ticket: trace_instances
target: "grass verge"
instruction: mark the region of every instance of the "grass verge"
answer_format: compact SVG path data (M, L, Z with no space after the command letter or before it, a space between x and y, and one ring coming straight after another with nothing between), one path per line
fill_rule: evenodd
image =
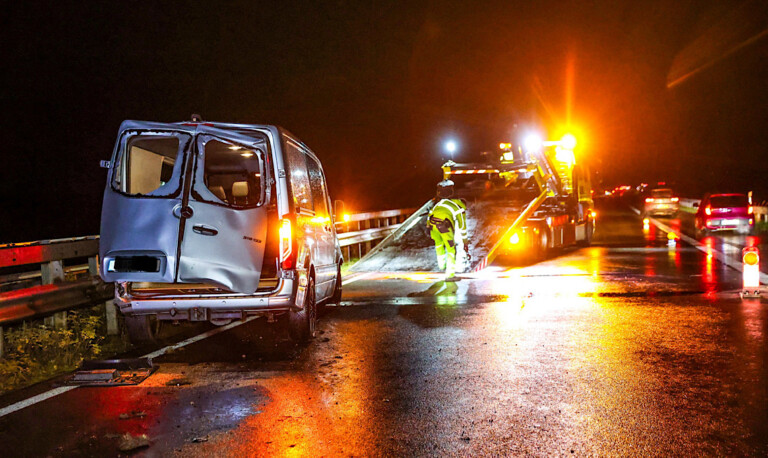
M100 359L124 352L129 348L129 344L121 336L107 336L105 313L103 304L95 306L67 312L67 329L56 329L45 325L43 320L36 320L4 329L5 357L0 359L0 394L34 384L61 374L73 371L86 359Z

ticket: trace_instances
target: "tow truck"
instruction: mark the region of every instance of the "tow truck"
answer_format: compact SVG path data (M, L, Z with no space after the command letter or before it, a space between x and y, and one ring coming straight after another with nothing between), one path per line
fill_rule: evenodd
M501 155L496 164L446 162L442 167L444 179L451 179L456 183L458 196L485 200L508 200L514 202L527 201L516 216L513 223L475 266L474 271L486 267L498 254L518 252L537 260L545 257L548 252L576 244L587 246L591 244L596 222L589 167L577 164L573 150L575 139L567 135L560 141L542 142L540 147L536 146L524 152L522 147L508 143L500 143Z
M524 147L510 143L500 143L500 154L484 153L483 161L474 163L459 163L449 160L442 165L442 178L454 181L457 197L464 198L468 205L469 252L471 261L468 270L479 271L485 268L500 254L513 255L536 261L543 259L551 252L576 244L586 246L591 243L596 223L589 168L577 163L574 151L575 139L567 136L558 141L550 141ZM353 271L384 271L437 270L433 244L426 230L426 215L434 202L429 200L397 230L385 239L354 266Z

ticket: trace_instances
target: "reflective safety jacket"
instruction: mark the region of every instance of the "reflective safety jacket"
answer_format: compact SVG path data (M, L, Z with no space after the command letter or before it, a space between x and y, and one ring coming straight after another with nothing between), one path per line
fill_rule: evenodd
M434 205L429 215L430 221L433 218L449 221L454 228L456 238L464 241L467 237L466 210L467 210L466 204L461 199L442 199Z

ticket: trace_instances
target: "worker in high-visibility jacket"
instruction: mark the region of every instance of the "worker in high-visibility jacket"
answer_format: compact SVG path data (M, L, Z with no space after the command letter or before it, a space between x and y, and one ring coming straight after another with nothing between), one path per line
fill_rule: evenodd
M467 242L466 205L463 200L453 198L454 192L454 183L450 180L442 180L437 187L437 196L435 200L435 204L429 214L427 224L430 229L430 234L435 243L436 254L439 268L446 272L446 281L456 281L455 273L459 264L459 270L463 270L466 259L465 247Z

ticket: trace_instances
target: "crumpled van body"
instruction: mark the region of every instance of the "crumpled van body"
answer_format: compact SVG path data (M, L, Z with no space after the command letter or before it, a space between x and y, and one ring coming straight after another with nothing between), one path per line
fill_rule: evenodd
M254 315L277 316L290 313L313 315L315 303L340 300L341 289L340 266L342 258L333 222L331 202L321 164L309 148L291 134L278 126L196 122L166 123L126 121L121 125L109 168L102 209L100 252L100 270L103 280L116 283L116 302L130 325L146 338L151 320L211 321L217 325Z

